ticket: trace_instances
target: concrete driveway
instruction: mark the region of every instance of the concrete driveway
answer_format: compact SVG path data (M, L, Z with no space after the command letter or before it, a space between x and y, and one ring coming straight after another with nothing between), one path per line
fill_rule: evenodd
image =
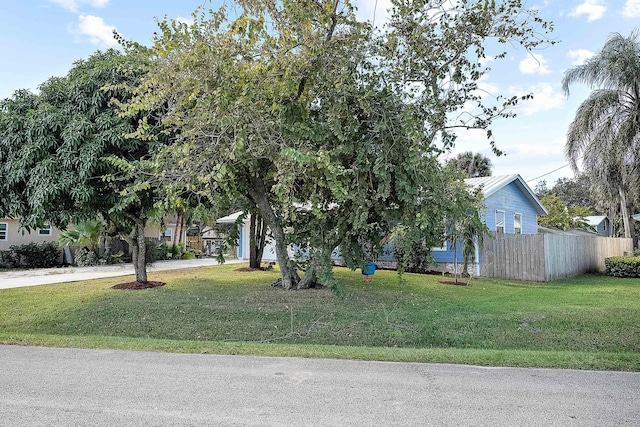
M103 266L51 268L0 272L0 289L12 288L78 281L110 277L133 275L134 271L133 265L129 263ZM218 265L216 258L200 258L202 259L185 260L157 261L147 267L147 272L153 272L189 268ZM240 260L228 260L227 263L242 263L247 262Z
M469 366L349 361L338 360L154 353L123 351L0 346L0 426L56 425L60 426L443 426L640 426L640 373L608 372L543 369L485 368Z

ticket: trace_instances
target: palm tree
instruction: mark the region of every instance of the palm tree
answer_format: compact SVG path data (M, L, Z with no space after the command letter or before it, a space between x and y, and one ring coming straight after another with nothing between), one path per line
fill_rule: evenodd
M578 171L578 162L582 157L582 166L590 178L598 193L602 194L612 202L619 203L626 237L633 237L629 208L633 206L634 200L628 196L636 193L639 175L640 119L640 42L638 38L638 32L634 30L628 38L616 33L610 35L601 51L583 64L572 68L566 71L562 82L564 92L569 96L569 87L578 82L596 88L580 106L568 131L565 153L574 171Z
M492 172L492 163L490 159L480 153L474 153L470 151L458 154L455 158L448 161L449 164L453 164L465 172L468 178L473 178L491 176Z
M83 246L98 255L99 248L104 239L104 226L102 222L97 220L89 220L76 224L74 229L62 232L60 236L59 240L62 245L77 246Z

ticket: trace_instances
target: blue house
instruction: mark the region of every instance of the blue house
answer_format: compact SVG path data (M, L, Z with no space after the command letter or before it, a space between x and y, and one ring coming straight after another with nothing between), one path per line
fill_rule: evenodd
M520 175L507 175L465 179L465 183L470 190L480 189L483 195L485 208L480 214L482 220L487 226L491 232L511 234L538 234L538 216L547 214L547 211ZM455 253L452 243L444 242L442 247L431 248L432 254L438 270L453 272L456 261L461 267L463 258L461 245L457 245ZM476 245L474 261L468 268L479 276L481 259L478 246ZM388 254L379 258L379 261L390 266L394 263L393 255Z
M465 179L465 184L472 190L479 189L483 193L485 209L480 213L482 220L492 232L510 234L538 234L538 216L548 214L546 209L519 174L507 175ZM457 257L457 263L462 263L463 259L461 245L457 245L455 257L451 243L447 243L441 248L432 248L432 253L435 261L443 268L449 271L454 271L452 265ZM476 244L475 264L476 273L478 276L481 261L479 250Z
M611 222L607 216L601 216L587 216L583 218L586 223L592 231L593 231L598 235L606 237L612 237L612 231Z
M470 190L480 189L484 197L485 210L481 214L481 218L492 232L512 234L538 234L538 224L537 219L539 215L547 215L547 211L524 180L518 174L510 175L475 178L466 179L465 182ZM443 271L452 271L455 260L461 265L463 260L461 245L457 245L455 255L451 243L445 242L442 247L432 248L432 254L435 261ZM240 228L240 238L237 250L237 258L242 259L248 259L248 246L249 242L248 217ZM379 257L377 262L389 267L395 266L395 260L388 250L386 255ZM265 250L263 260L275 260L275 250L273 242L269 241ZM217 223L235 223L242 212L238 212L227 217L218 219ZM480 262L479 249L476 247L475 265L476 275L479 275ZM341 258L337 252L333 259L337 261ZM293 248L289 248L290 256L294 253Z

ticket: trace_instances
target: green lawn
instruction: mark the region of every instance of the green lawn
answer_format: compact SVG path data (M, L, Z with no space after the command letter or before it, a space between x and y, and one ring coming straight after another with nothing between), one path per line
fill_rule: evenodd
M150 274L150 280L164 280L167 286L141 291L118 291L109 288L130 278L116 278L0 291L0 342L22 344L117 348L168 351L354 358L359 359L463 363L505 366L529 366L595 369L640 370L640 280L589 276L545 284L474 279L469 287L440 284L441 277L406 274L402 282L394 271L377 271L371 283L363 283L360 273L338 268L336 275L342 285L340 298L328 290L286 291L269 287L279 272L237 272L238 264L215 267Z

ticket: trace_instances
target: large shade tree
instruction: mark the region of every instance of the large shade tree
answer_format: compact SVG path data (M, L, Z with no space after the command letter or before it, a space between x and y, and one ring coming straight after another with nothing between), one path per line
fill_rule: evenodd
M488 129L495 118L512 116L508 109L521 98L488 98L478 91L477 81L487 72L485 46L488 39L495 39L500 47L518 43L530 51L546 41L538 37L551 27L517 0L469 2L394 0L391 21L382 32L358 21L348 0L281 2L266 0L237 0L234 10L196 11L193 25L163 21L151 49L130 42L127 46L153 63L133 102L121 104L128 114L136 115L145 110L159 111L163 125L175 136L175 142L147 166L166 183L194 188L213 198L228 199L244 195L255 205L275 239L276 253L284 288L304 288L318 280L326 284L331 281L330 255L338 246L347 265L354 267L380 250L382 237L400 222L418 232L415 238L428 239L433 247L443 234L444 219L451 208L451 181L437 161L438 155L453 144L456 129ZM308 266L302 279L288 257L288 243L308 244ZM156 138L143 121L134 135L139 138ZM490 52L494 58L503 58L507 51Z
M564 91L567 95L571 86L577 84L587 84L594 89L587 99L581 104L568 131L565 153L575 171L578 171L580 162L585 173L591 178L591 183L604 198L619 204L625 237L633 237L632 216L640 174L640 42L637 31L626 37L616 33L610 35L602 49L594 56L583 64L572 68L566 71L563 80Z
M94 54L86 60L77 61L65 77L52 77L41 85L39 95L20 89L11 97L0 101L0 193L0 216L16 217L27 230L48 223L64 229L71 223L94 219L99 215L114 226L131 246L137 282L147 282L144 229L155 203L156 191L148 186L140 186L124 195L122 191L136 183L131 174L123 178L120 168L113 163L138 161L152 152L158 143L129 138L123 136L134 131L138 122L138 117L120 117L118 107L113 104L114 99L126 102L132 94L124 87L137 84L142 76L142 70L138 62L113 50Z

